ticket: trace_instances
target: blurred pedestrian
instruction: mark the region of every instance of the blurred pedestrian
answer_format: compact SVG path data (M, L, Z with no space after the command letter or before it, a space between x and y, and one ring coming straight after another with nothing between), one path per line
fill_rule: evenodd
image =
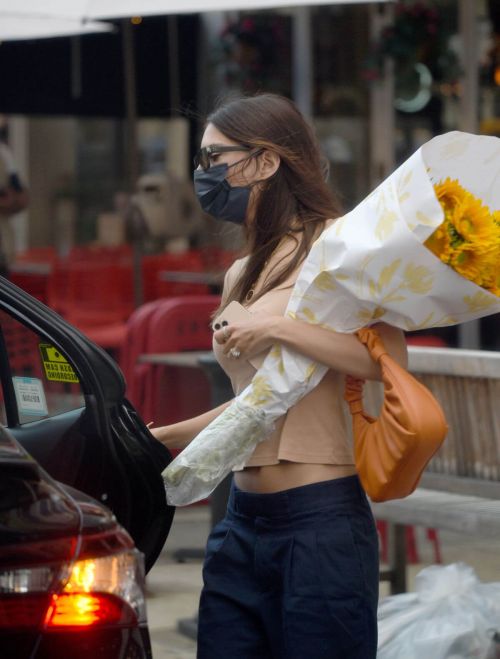
M7 141L7 121L1 116L0 121L0 276L8 277L8 267L14 256L14 240L11 219L13 215L26 208L28 204L28 195L20 179L14 157Z
M196 162L195 189L204 210L216 218L243 224L247 239L246 257L236 261L226 274L221 306L216 315L214 349L216 357L231 379L236 395L248 385L270 347L280 343L330 367L318 386L298 402L278 422L272 435L259 444L247 463L236 467L226 518L211 531L206 550L198 625L198 659L376 659L379 541L370 507L357 477L343 405L345 374L367 379L380 379L380 370L356 337L284 316L298 272L316 237L340 215L339 205L326 182L322 156L313 132L292 102L280 96L266 94L231 101L216 109L208 119ZM196 418L151 430L166 446L183 448L226 407L222 406ZM389 352L404 366L407 360L403 332L379 322L377 327Z

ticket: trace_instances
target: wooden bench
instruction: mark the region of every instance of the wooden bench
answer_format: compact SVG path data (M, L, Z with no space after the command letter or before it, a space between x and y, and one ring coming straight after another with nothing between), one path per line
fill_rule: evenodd
M450 429L444 444L428 465L418 489L410 496L404 499L371 504L376 518L388 521L389 568L381 571L381 580L390 582L391 593L406 592L406 525L419 525L497 540L500 550L500 353L439 348L409 347L409 370L432 391L443 407ZM370 384L366 389L366 407L375 413L381 398L381 386Z

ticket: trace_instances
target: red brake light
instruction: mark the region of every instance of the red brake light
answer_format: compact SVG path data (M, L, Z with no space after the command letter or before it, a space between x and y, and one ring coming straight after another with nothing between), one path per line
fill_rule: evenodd
M58 629L79 628L100 625L135 625L145 619L145 609L142 562L140 554L135 550L94 558L86 558L75 562L68 566L68 571L61 584L61 591L52 595L43 626L48 631L54 631Z
M49 598L47 594L44 593L40 594L28 594L0 596L0 630L5 629L11 630L15 629L36 627L43 621L43 617L47 609L47 605Z
M48 632L62 628L95 626L93 625L126 624L134 623L137 619L132 609L121 599L112 595L99 593L64 593L60 595L53 595L46 616L44 624Z
M146 606L144 594L144 568L142 555L135 549L129 535L117 526L104 532L81 537L77 561L72 550L78 545L78 537L58 541L31 543L29 551L22 545L8 547L8 552L0 552L0 629L41 628L49 631L64 630L107 625L138 625L146 620Z

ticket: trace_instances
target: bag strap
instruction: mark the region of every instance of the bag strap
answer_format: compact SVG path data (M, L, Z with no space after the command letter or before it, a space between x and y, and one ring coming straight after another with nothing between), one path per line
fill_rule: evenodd
M382 356L388 354L384 344L378 332L374 328L366 327L357 331L356 334L358 338L367 348L374 361L378 362Z
M349 375L345 376L345 383L344 400L348 403L351 414L363 413L363 386L365 381L363 379L359 379Z
M364 412L363 403L363 388L365 380L350 375L346 375L345 380L344 400L348 403L350 411L352 415L358 414ZM374 361L378 362L381 357L388 354L381 338L375 329L366 327L360 329L355 333L358 338L367 348Z

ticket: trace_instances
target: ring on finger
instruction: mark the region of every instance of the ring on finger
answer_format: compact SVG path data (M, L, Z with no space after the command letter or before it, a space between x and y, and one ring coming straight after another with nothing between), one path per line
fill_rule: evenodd
M237 359L240 357L241 353L237 348L232 348L229 352L229 353L233 358Z

